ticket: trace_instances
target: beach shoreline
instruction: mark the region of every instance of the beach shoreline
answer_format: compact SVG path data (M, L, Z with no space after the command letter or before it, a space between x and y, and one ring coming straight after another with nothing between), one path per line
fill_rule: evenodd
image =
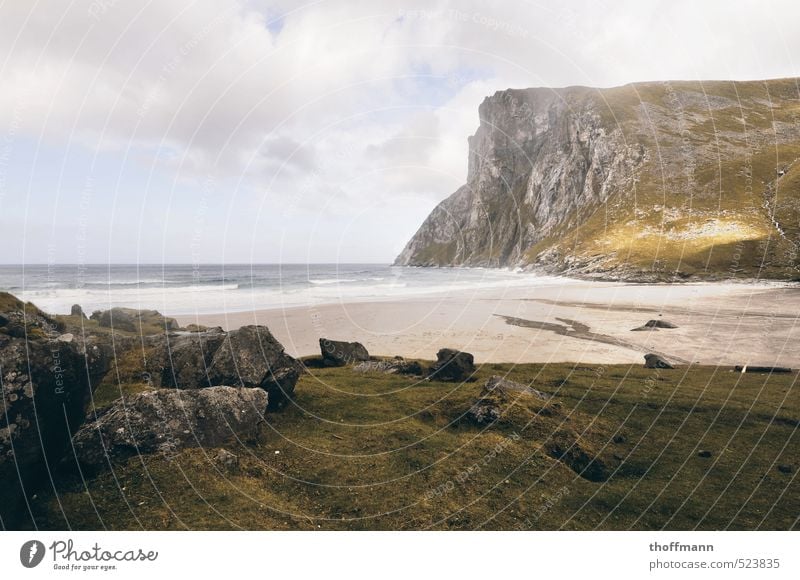
M489 288L380 300L335 303L210 314L176 315L181 326L192 323L233 329L250 324L265 324L293 357L319 354L319 338L362 342L373 355L433 359L440 348L456 348L473 353L478 363L526 363L571 362L591 364L638 363L646 352L659 352L679 363L723 365L750 364L800 366L800 288L793 284L720 282L668 284L614 283L564 279L562 284ZM668 320L678 328L631 332L652 319Z

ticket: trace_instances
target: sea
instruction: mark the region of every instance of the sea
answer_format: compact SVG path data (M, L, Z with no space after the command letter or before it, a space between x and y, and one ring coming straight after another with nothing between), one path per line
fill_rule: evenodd
M251 311L313 305L401 299L432 294L458 296L484 289L559 284L564 278L549 277L518 270L486 268L429 268L403 267L381 264L154 264L73 265L0 265L0 288L53 314L69 314L72 304L80 304L86 313L113 307L153 309L169 315L202 314Z

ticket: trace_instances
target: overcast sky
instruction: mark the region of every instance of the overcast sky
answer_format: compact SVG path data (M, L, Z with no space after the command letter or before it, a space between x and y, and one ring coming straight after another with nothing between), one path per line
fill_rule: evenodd
M485 96L509 87L585 85L610 86L636 81L675 79L751 79L798 76L800 5L795 1L539 2L516 1L400 2L323 0L318 2L198 0L136 2L108 0L47 1L5 0L0 11L0 262L390 262L436 203L460 186L466 177L467 138L478 126L477 106Z

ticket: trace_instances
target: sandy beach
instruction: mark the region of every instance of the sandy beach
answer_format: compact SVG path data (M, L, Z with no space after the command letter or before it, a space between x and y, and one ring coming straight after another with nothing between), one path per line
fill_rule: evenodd
M704 283L700 284L651 285L564 280L562 284L531 287L496 288L387 301L356 302L176 317L181 324L197 323L231 329L250 324L266 324L294 357L319 354L318 338L363 342L372 355L432 359L442 346L471 351L479 363L576 362L602 364L642 362L645 352L658 352L678 363L734 365L745 364L800 366L800 286L785 284ZM674 323L678 328L631 332L653 318Z

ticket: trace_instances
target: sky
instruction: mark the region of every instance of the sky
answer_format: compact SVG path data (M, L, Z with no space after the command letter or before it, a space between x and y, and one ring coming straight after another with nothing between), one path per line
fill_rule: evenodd
M4 0L0 12L0 263L264 263L391 262L436 204L465 183L468 138L479 126L478 106L485 97L508 87L611 86L646 80L756 79L798 76L800 5L793 1L572 1L350 1L188 0L137 2L106 0L59 2Z

